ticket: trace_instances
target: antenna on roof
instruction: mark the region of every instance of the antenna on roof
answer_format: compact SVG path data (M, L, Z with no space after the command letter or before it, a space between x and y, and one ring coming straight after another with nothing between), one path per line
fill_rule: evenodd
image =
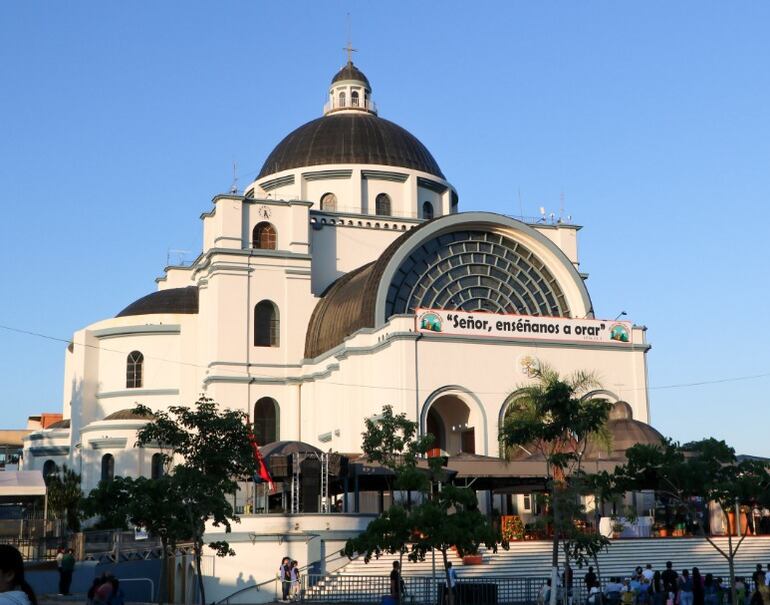
M564 207L565 195L563 191L560 194L560 207L559 212L558 223L563 223L562 219L564 215Z
M521 191L519 187L518 192L518 197L520 214L520 218L523 220L524 217L522 200Z
M347 63L352 65L352 53L358 50L352 47L351 22L351 17L349 11L347 14L347 45L343 48L347 53Z
M236 195L238 192L237 181L238 183L237 170L237 162L233 160L233 179L232 184L230 190L230 194Z

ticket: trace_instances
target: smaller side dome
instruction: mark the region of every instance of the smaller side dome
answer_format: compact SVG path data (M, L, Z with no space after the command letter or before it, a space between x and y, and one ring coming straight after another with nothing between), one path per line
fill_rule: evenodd
M154 292L135 301L123 309L116 317L121 317L154 314L172 313L183 314L195 314L199 313L198 290L196 286L172 288Z
M608 416L608 420L633 420L633 412L630 404L624 401L618 401L613 404Z
M340 81L346 81L350 80L363 82L368 90L372 90L368 79L364 73L354 65L352 61L348 61L346 65L341 70L336 73L331 82L333 84L334 84Z
M104 418L105 421L118 420L150 420L154 419L154 415L146 415L138 414L132 409L123 409L117 411L110 414Z
M48 426L46 430L55 429L69 429L71 425L71 419L64 419L53 423Z

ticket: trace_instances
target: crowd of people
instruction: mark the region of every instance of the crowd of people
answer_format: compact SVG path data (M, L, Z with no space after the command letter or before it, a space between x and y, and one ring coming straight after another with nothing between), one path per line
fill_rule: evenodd
M702 574L697 567L676 571L671 561L667 561L664 571L654 570L651 564L647 564L645 568L637 567L627 578L611 577L602 588L593 567L589 567L584 579L585 587L588 593L587 605L730 605L732 596L730 586L720 577L716 577L711 573ZM749 583L743 576L735 578L736 600L735 605L770 605L770 563L765 571L759 564ZM570 595L572 591L571 570L565 570L561 580Z

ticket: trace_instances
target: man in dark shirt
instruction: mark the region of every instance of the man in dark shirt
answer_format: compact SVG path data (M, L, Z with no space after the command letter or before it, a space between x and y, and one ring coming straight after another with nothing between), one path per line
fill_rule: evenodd
M589 566L588 571L586 574L584 579L586 590L589 591L593 586L597 585L597 577L594 571L592 566Z
M671 593L676 594L678 588L677 584L678 576L677 572L673 569L672 562L669 560L666 564L666 569L662 572L661 577L664 589L667 593Z
M764 583L765 577L763 569L761 564L757 564L756 571L752 574L752 578L754 585L754 591L758 590L759 586Z
M401 599L401 582L399 565L399 561L393 561L393 568L390 574L390 594L393 599L395 599L396 603L400 603Z

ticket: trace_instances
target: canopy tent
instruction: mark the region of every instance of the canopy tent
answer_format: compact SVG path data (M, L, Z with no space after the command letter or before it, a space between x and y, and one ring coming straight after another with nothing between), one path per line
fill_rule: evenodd
M46 494L46 485L41 471L5 471L0 473L0 497L40 496L45 498Z

